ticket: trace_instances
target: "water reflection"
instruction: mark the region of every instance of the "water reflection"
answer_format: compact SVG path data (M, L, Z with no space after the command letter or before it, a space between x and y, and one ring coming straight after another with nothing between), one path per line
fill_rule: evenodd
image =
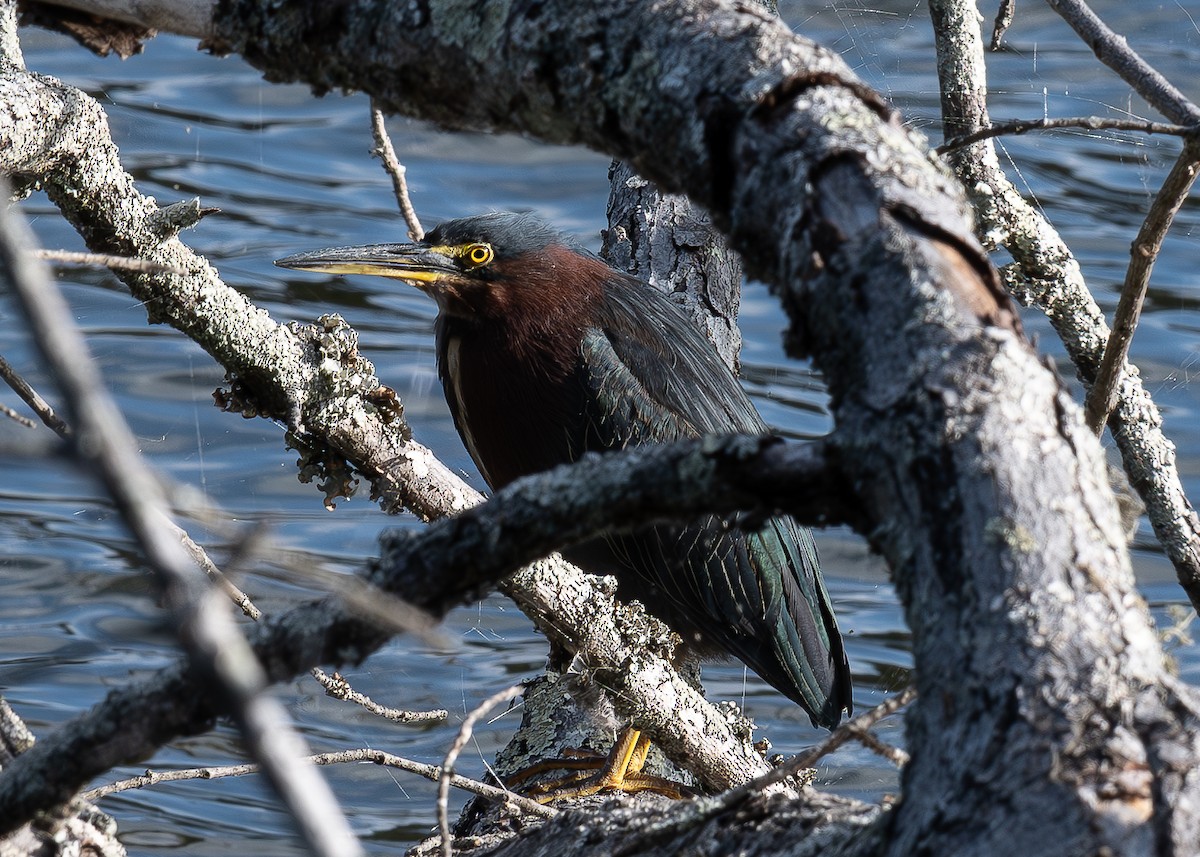
M51 35L24 33L28 65L85 87L105 103L125 161L145 190L163 202L194 196L223 210L184 236L234 284L281 321L341 312L361 333L361 348L402 395L418 438L480 485L449 421L433 370L432 306L420 293L381 280L298 278L274 268L270 260L311 246L388 241L401 233L387 181L371 158L365 98L332 96L314 101L303 87L271 87L236 59L214 60L183 39L161 38L128 63L98 61ZM372 554L379 529L415 523L385 517L364 497L325 512L313 488L299 484L279 426L216 412L209 399L222 374L199 349L166 327L146 327L143 309L107 273L59 272L99 362L149 457L181 483L195 487L237 525L266 525L275 546L242 569L240 583L272 611L311 594L306 565L350 571ZM0 497L0 684L34 729L47 730L127 681L163 665L172 643L129 542L96 487L65 464L6 457ZM540 667L546 646L512 604L496 595L449 617L450 652L402 638L347 675L360 689L391 705L450 708L451 723L431 729L395 729L323 696L310 680L299 679L283 689L315 751L369 745L437 764L463 714L489 694ZM535 209L594 248L605 210L607 158L584 150L541 146L515 137L452 136L400 119L389 121L419 208L428 222L490 209ZM1177 144L1088 134L1008 141L1023 183L1073 245L1103 305L1111 309L1132 231ZM288 853L288 825L256 778L170 785L106 801L134 852L227 853L229 841L260 842L274 854ZM893 98L913 125L937 131L937 100L927 22L914 4L841 2L820 7L785 3L784 14L807 34L842 51L861 76ZM1197 214L1187 209L1161 263L1133 353L1165 413L1191 496L1199 492L1196 331L1200 331L1190 246ZM1140 110L1105 73L1075 74L1087 54L1051 12L1023 7L1007 53L992 60L995 116ZM904 622L883 568L855 536L838 530L820 535L820 547L857 680L855 705L864 710L909 681L909 647ZM787 360L779 347L782 315L763 287L751 285L743 303L743 375L763 415L788 438L817 438L831 429L822 383L808 365ZM373 853L400 853L432 825L433 786L368 765L330 771L331 780ZM740 701L779 751L791 753L821 738L802 713L734 662L705 669L710 695ZM1188 81L1200 55L1200 39L1180 12L1146 16L1119 4L1097 5L1144 46L1171 45L1154 58L1177 80ZM822 783L844 793L875 798L896 788L896 773L864 750L849 749L821 768ZM1160 550L1144 528L1133 559L1161 624L1181 598ZM233 733L223 730L173 744L152 761L159 768L239 761ZM460 770L478 777L520 716L516 710L478 731ZM44 244L79 249L80 241L43 198L25 203ZM0 328L0 353L25 364L32 382L46 388L19 330ZM191 522L219 560L235 548L236 533L206 533L202 522ZM1027 324L1047 353L1062 358L1045 320L1026 313ZM1184 678L1200 680L1196 645L1175 649ZM891 725L884 739L904 744L899 725Z

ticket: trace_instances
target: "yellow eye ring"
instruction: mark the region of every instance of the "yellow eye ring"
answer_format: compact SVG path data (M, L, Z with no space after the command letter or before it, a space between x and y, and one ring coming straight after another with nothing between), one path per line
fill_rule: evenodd
M480 266L488 264L494 258L494 252L491 246L487 244L475 244L468 246L464 254L468 262L474 266Z

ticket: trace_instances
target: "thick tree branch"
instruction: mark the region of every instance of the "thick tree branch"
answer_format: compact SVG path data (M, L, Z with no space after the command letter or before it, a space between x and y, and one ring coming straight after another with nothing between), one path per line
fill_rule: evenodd
M863 88L835 53L817 48L756 11L711 0L665 4L624 0L489 3L485 20L474 3L352 2L337 4L231 2L221 6L212 44L241 52L277 80L306 80L318 89L363 88L390 109L460 128L513 130L554 141L583 143L629 159L639 174L706 207L751 271L776 287L789 314L791 353L810 353L829 381L838 457L862 530L890 564L911 627L919 697L906 718L912 760L903 773L904 796L879 827L854 841L879 853L1140 853L1195 829L1200 813L1200 785L1161 760L1194 759L1195 699L1168 682L1146 608L1137 596L1098 446L1076 407L1021 337L1014 313L969 228L970 215L958 187L879 97ZM781 839L794 842L802 823L792 818Z

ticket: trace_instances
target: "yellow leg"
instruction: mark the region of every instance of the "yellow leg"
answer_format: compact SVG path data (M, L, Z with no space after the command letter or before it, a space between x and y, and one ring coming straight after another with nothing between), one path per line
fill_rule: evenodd
M652 745L650 739L639 731L631 728L627 731L637 736L636 745L631 752L626 770L626 776L640 775L644 766Z
M650 741L637 729L628 726L619 736L610 753L603 768L598 772L595 783L584 787L592 790L587 794L594 794L606 788L623 790L628 780L639 774L644 764L650 748Z
M635 728L628 728L622 731L602 766L598 758L589 760L577 758L543 763L534 766L539 772L549 769L579 769L587 767L598 769L595 774L582 778L579 773L531 788L528 793L540 802L547 803L568 798L588 797L606 789L613 789L630 793L653 791L679 800L692 794L686 787L657 776L641 773L651 746L650 739ZM517 774L516 781L528 779L530 769Z

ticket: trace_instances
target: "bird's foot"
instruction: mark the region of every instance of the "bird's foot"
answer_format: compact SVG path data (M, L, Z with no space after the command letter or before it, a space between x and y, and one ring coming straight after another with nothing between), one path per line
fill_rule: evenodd
M552 771L570 770L574 772L549 782L537 784L524 791L526 795L541 803L549 803L566 799L588 797L610 789L632 794L647 791L661 794L676 800L694 796L694 792L684 785L642 771L651 742L636 729L626 729L606 757L587 751L574 751L571 757L540 762L522 770L506 781L507 785L512 786L526 781L535 776Z

